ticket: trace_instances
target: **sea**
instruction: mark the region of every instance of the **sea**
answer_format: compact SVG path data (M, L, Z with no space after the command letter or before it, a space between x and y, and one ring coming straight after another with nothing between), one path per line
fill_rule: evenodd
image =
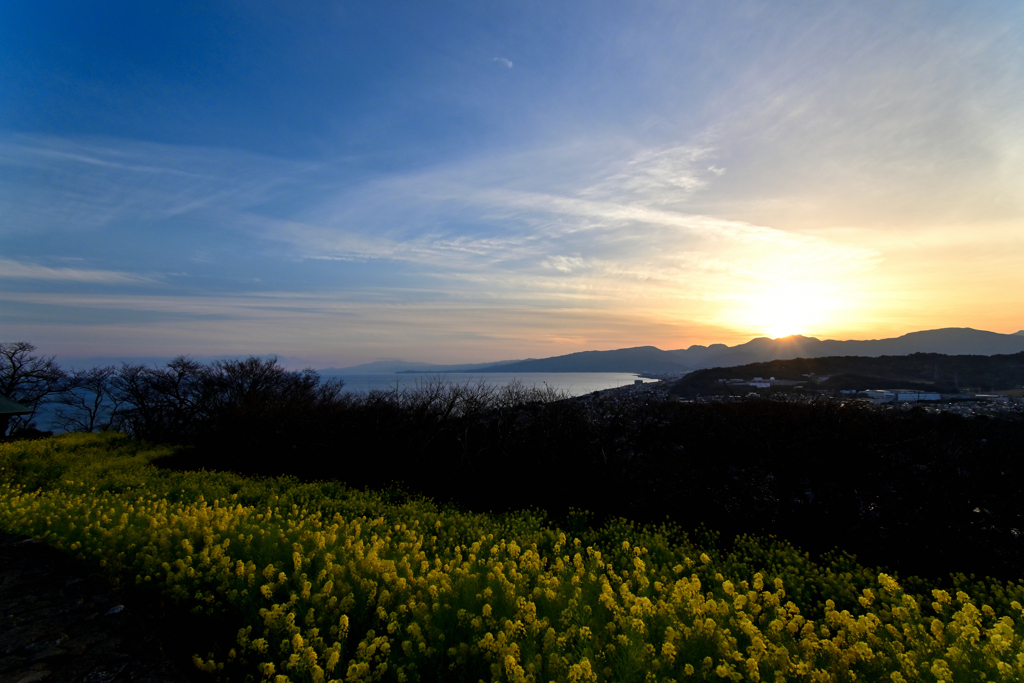
M498 388L517 381L526 387L551 388L576 397L594 392L633 384L638 380L647 383L656 381L632 373L586 372L544 373L466 373L450 372L446 373L403 373L348 375L331 375L344 380L344 392L365 394L373 390L415 389L419 385L439 379L450 383L476 385L482 383Z

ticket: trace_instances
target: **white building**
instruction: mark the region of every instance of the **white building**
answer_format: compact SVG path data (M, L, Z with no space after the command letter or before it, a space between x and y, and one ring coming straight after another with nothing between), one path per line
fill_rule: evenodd
M895 390L891 391L879 390L869 390L860 393L865 397L879 403L900 402L939 401L941 398L940 394L933 392L927 392L915 390Z
M900 390L896 392L896 401L901 402L937 401L941 399L940 394L932 392Z

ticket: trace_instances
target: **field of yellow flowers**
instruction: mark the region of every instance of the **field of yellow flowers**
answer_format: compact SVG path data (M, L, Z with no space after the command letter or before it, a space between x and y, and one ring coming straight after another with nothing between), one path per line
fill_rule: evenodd
M672 526L638 526L622 520L569 537L536 512L493 516L442 509L428 501L354 490L333 482L304 483L288 478L257 479L219 472L175 472L150 464L169 450L142 445L118 434L69 434L46 440L0 444L0 529L26 534L103 565L116 580L155 593L230 627L230 636L216 652L196 654L195 665L224 680L315 681L763 681L1024 681L1024 589L1020 584L953 577L941 588L911 577L899 581L836 554L816 563L784 541L744 537L722 550L712 534L696 543Z

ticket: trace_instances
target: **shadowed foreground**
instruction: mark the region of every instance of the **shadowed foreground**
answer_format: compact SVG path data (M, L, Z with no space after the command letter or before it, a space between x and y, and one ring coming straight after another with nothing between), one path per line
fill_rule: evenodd
M31 683L35 681L55 681L101 683L136 681L143 683L180 683L195 679L193 670L186 674L168 660L158 639L140 611L113 590L106 577L97 573L96 565L73 558L39 541L0 533L0 680L11 683Z

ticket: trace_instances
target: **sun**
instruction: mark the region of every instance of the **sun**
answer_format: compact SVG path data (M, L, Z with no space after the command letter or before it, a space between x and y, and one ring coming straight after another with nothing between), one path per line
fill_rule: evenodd
M808 335L825 322L834 306L829 296L815 290L811 284L799 285L787 283L779 285L771 285L759 288L744 299L745 303L737 321L745 327L753 328L763 335L774 338L784 337L792 335Z
M759 316L760 326L767 336L774 338L784 337L792 335L805 335L808 331L808 324L813 315L813 311L809 310L802 300L795 300L789 296L780 296L761 301Z
M766 329L765 334L772 338L777 338L786 337L794 335L806 335L808 329L799 323L797 319L777 319L775 323Z

